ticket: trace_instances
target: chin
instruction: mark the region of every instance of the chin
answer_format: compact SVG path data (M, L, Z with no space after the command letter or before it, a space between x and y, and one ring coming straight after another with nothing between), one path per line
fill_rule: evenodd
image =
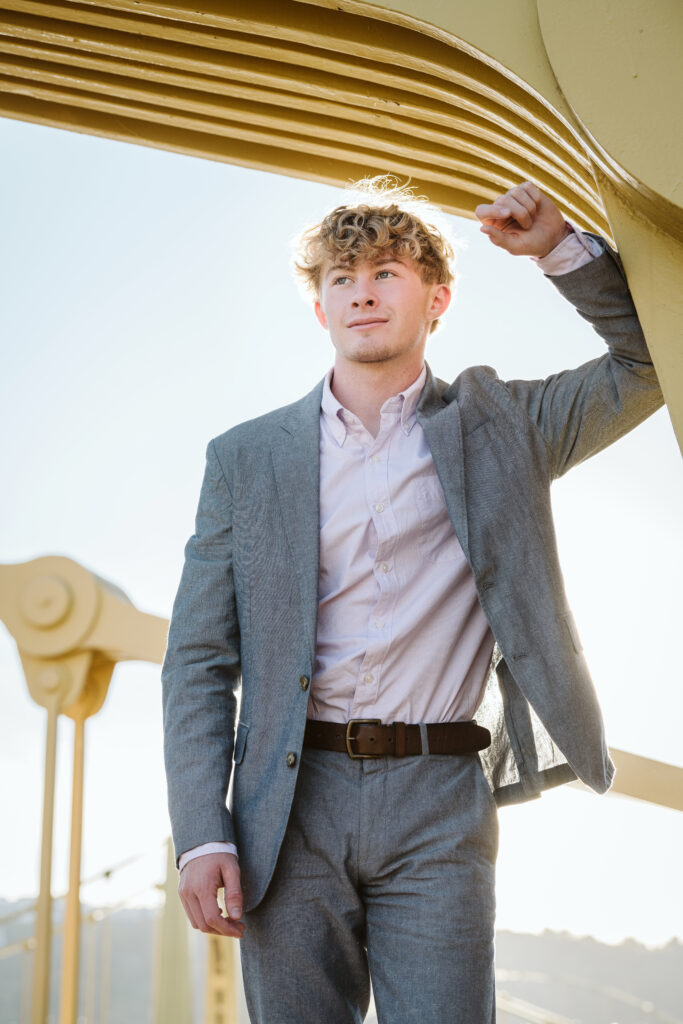
M396 357L397 353L389 350L375 350L373 351L363 351L356 353L352 356L352 361L363 363L380 363L388 361Z
M390 339L364 338L352 347L349 356L351 360L364 363L385 362L401 355L404 351L402 346L394 344Z

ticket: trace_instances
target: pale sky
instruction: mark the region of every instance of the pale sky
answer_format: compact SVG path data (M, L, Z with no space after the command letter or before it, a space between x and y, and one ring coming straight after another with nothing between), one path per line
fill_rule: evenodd
M330 187L7 120L0 120L0 333L3 351L0 562L19 562L50 553L69 556L121 587L141 610L168 617L193 521L207 440L236 423L296 399L311 389L332 363L332 347L289 279L289 243L295 232L340 200ZM567 588L604 711L611 745L680 765L680 582L683 564L680 518L683 496L680 455L664 409L622 441L565 477L553 490L556 521ZM683 934L679 889L683 815L620 797L602 798L565 786L528 805L503 810L498 875L498 927L522 931L565 930L614 942L630 936L653 945ZM169 831L162 760L159 666L131 663L117 667L104 709L88 723L83 868L86 877L141 852L142 862L82 894L92 904L132 896L162 875L161 843ZM473 362L494 365L502 377L538 377L591 358L603 350L599 341L530 262L495 250L471 221L450 218L464 245L458 257L458 296L442 330L429 342L428 359L437 375L450 379ZM14 643L3 626L0 630L0 772L0 815L6 826L0 875L0 896L11 899L35 893L38 884L45 715L29 698ZM54 890L66 886L70 790L71 722L61 722L54 857Z

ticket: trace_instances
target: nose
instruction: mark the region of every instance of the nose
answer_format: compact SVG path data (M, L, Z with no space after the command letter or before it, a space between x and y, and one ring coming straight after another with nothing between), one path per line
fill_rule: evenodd
M354 308L374 308L377 304L377 298L372 287L371 283L363 281L359 281L352 300L352 304Z

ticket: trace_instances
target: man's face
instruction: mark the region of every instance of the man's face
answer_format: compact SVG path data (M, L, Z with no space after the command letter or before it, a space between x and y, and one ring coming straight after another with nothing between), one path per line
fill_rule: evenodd
M415 356L421 361L431 322L445 312L450 300L450 289L445 285L424 283L415 263L409 259L385 258L378 262L358 261L352 268L328 264L322 269L320 297L315 304L316 315L322 326L328 330L339 359L357 363L375 363Z

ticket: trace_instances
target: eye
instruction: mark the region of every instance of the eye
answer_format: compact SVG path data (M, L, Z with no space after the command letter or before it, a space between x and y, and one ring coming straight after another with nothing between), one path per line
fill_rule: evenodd
M335 285L347 283L346 282L350 279L346 276L341 276L334 279L333 278L332 284Z
M391 271L387 270L380 270L376 276L381 279L386 279L392 276L396 276Z

